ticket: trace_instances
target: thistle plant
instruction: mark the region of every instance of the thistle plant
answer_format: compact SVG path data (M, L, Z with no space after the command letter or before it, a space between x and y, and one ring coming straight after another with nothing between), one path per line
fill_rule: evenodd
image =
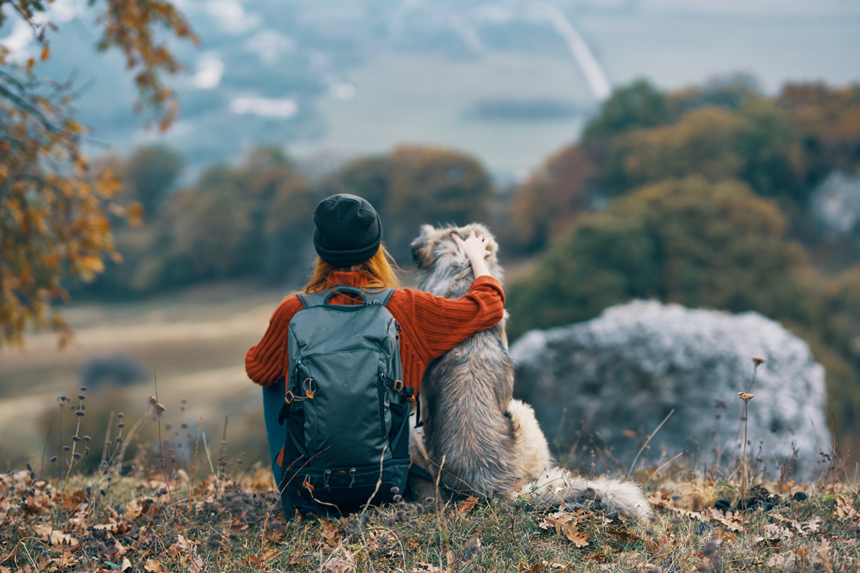
M752 378L747 391L738 392L738 396L743 402L743 410L744 432L742 460L742 479L741 500L744 500L748 489L748 468L746 454L746 449L748 438L748 407L749 401L755 397L751 392L756 379L758 369L766 360L759 357L752 357L754 368Z
M89 436L80 436L81 423L84 416L86 415L84 402L86 397L87 386L80 386L80 393L77 397L80 401L74 412L77 419L75 431L74 435L71 437L72 441L72 447L64 446L64 450L70 452L67 462L67 470L64 484L64 488L73 467L82 459L83 455L88 455L90 449L88 445L90 438ZM84 454L77 451L77 446L80 441L85 441ZM66 399L61 401L61 408L64 401L71 401L63 395L62 398Z

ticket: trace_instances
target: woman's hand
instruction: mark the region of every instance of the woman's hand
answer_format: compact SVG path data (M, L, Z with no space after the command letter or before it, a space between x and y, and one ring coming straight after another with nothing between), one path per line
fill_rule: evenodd
M457 233L452 233L452 238L457 245L470 261L475 277L490 275L485 259L491 254L488 248L489 241L488 239L475 234L474 229L464 241Z

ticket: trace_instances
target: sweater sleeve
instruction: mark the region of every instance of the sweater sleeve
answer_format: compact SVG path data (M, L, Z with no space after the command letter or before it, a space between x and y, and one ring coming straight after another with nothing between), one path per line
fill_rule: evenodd
M288 330L290 321L302 305L297 297L290 297L283 301L273 314L270 320L268 329L259 343L251 347L246 353L245 362L246 373L251 380L263 386L270 386L285 375L285 366L288 362L287 349Z
M409 318L402 328L413 331L413 340L420 341L417 350L423 354L425 360L429 362L443 355L469 336L493 326L503 318L505 298L501 285L494 277L482 276L473 281L467 294L459 299L450 299L436 296L426 292L407 289L396 291L396 295L391 302L403 307L404 313Z

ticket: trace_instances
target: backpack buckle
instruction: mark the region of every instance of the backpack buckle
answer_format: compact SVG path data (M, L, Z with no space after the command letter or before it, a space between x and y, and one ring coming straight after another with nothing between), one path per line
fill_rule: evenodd
M285 395L285 400L286 404L291 405L294 400L295 400L295 396L291 391L287 391Z
M403 381L399 380L395 380L394 383L393 387L396 392L402 392L404 387L404 385Z

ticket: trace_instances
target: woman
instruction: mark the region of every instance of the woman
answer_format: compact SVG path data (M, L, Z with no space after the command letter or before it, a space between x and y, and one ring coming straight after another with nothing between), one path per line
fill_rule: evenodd
M323 200L314 211L315 234L314 243L318 257L313 274L302 293L316 293L337 285L357 287L367 292L376 292L388 288L396 288L385 306L403 330L399 340L404 382L417 395L424 372L429 364L475 333L492 327L502 319L505 299L501 284L490 275L484 258L489 256L486 239L472 234L464 240L457 235L451 236L471 263L475 278L467 295L460 299L446 299L424 292L401 288L389 262L390 257L382 244L382 225L378 215L368 201L354 195L338 194ZM265 422L276 481L280 482L280 467L275 461L286 439L286 426L278 424L278 415L283 405L286 390L284 379L290 368L287 346L288 329L292 318L303 306L298 296L287 296L277 308L261 341L246 353L246 371L250 379L263 386ZM359 300L345 294L337 294L329 300L329 304L343 305L360 304Z

